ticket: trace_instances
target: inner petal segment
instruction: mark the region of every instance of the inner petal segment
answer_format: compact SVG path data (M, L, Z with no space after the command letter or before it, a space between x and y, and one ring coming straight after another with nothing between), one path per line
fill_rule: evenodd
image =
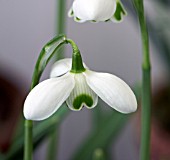
M98 101L98 97L95 93L95 92L92 91L88 85L84 76L81 72L80 74L75 74L75 86L73 90L70 95L66 101L67 104L70 109L73 110L77 111L81 110L83 106L84 106L90 109L95 107L96 106Z

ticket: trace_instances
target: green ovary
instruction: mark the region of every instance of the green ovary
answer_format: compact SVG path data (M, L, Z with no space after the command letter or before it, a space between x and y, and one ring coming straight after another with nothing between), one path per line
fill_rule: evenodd
M78 96L74 99L73 103L73 107L76 109L80 109L83 104L84 104L89 107L92 107L93 103L93 99L88 95L84 94L82 94Z

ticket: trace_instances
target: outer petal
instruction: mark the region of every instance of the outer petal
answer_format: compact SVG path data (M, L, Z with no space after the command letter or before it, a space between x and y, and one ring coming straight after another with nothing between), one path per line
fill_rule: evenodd
M99 21L104 21L110 19L113 15L116 9L116 0L75 0L73 3L73 11L74 17L76 17L84 21L92 20Z
M69 71L71 70L72 63L72 59L70 58L66 58L64 59L63 59L56 61L53 65L51 70L50 77L53 78L63 75ZM87 68L87 67L83 62L84 67Z
M113 108L120 112L124 113L128 113L133 112L137 109L137 103L136 98L134 94L130 88L124 81L117 77L113 75L106 73L99 73L87 70L84 74L85 74L87 82L87 83L94 92L104 101Z
M70 95L66 101L66 102L68 106L71 110L77 111L81 110L83 106L88 107L86 108L90 109L94 108L97 104L98 100L98 96L95 93L87 84L85 77L82 73L78 74L75 74L74 79L75 77L75 86Z
M24 115L26 119L35 120L42 120L47 118L57 111L58 109L66 99L67 99L74 87L74 79L72 75L68 73L68 74L65 75L61 77L50 79L44 81L38 84L28 95L25 101L24 106Z

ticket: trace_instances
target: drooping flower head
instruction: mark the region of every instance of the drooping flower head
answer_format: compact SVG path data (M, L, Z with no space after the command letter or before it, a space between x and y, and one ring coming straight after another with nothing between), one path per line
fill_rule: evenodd
M124 81L117 77L111 74L106 73L102 73L96 72L89 70L83 62L79 51L76 45L71 42L73 45L73 54L72 59L63 59L58 61L53 65L50 76L50 79L44 81L38 84L28 95L25 101L24 106L24 115L26 119L35 120L42 120L47 118L57 111L60 107L65 101L70 109L74 111L80 111L84 106L89 109L93 108L97 105L98 101L98 96L111 107L122 113L127 113L134 112L137 108L137 104L136 99L134 94L128 85Z
M74 17L74 20L78 22L93 21L91 22L107 21L111 20L115 22L120 22L123 20L123 16L127 16L125 15L127 14L120 0L74 0L73 3L73 4L69 12L69 17Z

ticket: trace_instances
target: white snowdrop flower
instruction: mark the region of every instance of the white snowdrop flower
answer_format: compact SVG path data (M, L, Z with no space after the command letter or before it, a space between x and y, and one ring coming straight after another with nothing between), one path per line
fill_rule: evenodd
M96 22L103 21L107 21L111 20L115 22L121 22L123 18L126 14L126 12L120 0L74 0L73 3L73 4L68 14L70 18L71 17L74 17L74 20L78 22L84 22L89 21Z
M111 74L95 72L88 69L83 65L81 55L75 61L71 59L63 59L56 62L53 66L51 71L50 78L40 83L36 86L33 89L28 95L25 101L24 106L24 115L26 119L33 120L41 120L45 119L49 117L59 109L62 104L66 101L69 108L74 111L78 111L82 109L82 107L86 107L89 109L93 108L97 105L98 101L98 96L106 103L111 107L118 111L122 113L127 113L134 112L137 108L137 103L136 98L134 94L130 88L124 81L117 77Z

